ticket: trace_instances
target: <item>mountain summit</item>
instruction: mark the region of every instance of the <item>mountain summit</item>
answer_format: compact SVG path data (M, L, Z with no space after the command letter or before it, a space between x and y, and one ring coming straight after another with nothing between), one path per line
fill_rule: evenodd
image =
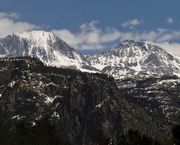
M49 65L60 67L74 67L82 70L87 67L85 66L90 66L86 60L82 55L78 53L71 47L53 33L41 31L32 31L30 32L26 32L10 35L4 38L0 39L0 54L3 55L8 56L6 55L13 56L31 56L36 57L41 60L44 64Z
M76 51L70 46L54 34L49 32L39 31L30 31L32 32L27 32L10 35L4 38L0 39L0 55L17 57L18 56L32 56L37 58L41 60L44 64L52 66L61 67L67 67L74 68L78 69L82 71L96 72L100 72L108 74L113 76L118 79L121 78L125 78L137 76L137 77L157 75L176 75L180 76L180 60L174 56L170 54L163 49L155 45L152 45L144 42L129 40L122 41L117 47L108 50L99 54L84 56Z
M129 40L125 40L120 43L117 47L110 49L100 54L89 56L87 58L91 63L91 65L104 73L110 74L114 76L116 78L120 78L125 76L129 77L133 75L145 74L150 75L156 74L161 75L174 75L172 74L179 75L180 73L180 60L174 56L170 54L163 49L155 45L152 45L144 42Z

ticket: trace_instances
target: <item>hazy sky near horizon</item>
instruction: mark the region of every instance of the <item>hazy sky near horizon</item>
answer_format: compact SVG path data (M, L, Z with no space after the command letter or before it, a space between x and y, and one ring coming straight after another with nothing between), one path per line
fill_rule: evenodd
M180 1L178 0L29 0L31 1L23 0L0 0L0 37L4 37L9 34L26 31L37 30L44 30L53 32L65 41L77 49L84 50L97 50L117 45L122 40L127 39L131 39L151 42L160 45L170 52L180 56Z

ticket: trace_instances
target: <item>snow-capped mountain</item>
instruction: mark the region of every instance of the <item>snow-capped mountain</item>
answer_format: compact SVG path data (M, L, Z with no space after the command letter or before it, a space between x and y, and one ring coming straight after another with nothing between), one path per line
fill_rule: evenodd
M41 60L44 64L49 65L60 67L73 67L79 69L83 71L83 70L87 69L88 66L90 66L88 62L84 56L78 53L71 47L58 37L55 34L47 32L41 31L32 31L30 32L26 32L10 35L4 38L0 39L0 53L1 55L10 56L31 56L36 57Z
M109 74L113 76L118 79L120 78L135 77L144 77L158 75L176 75L180 76L180 59L170 54L160 47L143 42L128 40L122 41L119 46L108 50L100 54L96 54L91 56L84 56L76 51L53 33L42 31L30 31L32 32L27 32L10 35L4 38L0 39L0 56L11 56L15 57L20 56L31 56L36 57L41 60L44 64L52 66L76 68L82 71L99 72Z
M76 145L81 145L88 144L95 145L104 143L116 145L119 134L128 132L129 129L140 130L143 134L147 134L154 138L158 137L163 140L171 136L169 131L174 125L179 124L180 116L180 78L170 75L175 74L179 74L180 60L157 46L141 42L133 41L124 41L117 47L98 55L89 56L85 57L77 52L60 39L51 33L36 31L32 32L12 35L0 40L0 54L4 55L21 56L33 56L39 58L25 57L8 57L0 58L0 135L0 140L6 136L5 145L9 144L22 142L21 138L29 141L34 133L38 135L37 138L41 140L37 144L42 144L41 138L48 140L50 135L61 141L63 138L67 138L70 143ZM64 66L68 67L73 66L81 70L90 70L94 67L102 72L113 75L116 79L103 74L98 74L82 73L78 71L62 68L49 67L46 65ZM153 76L158 74L166 76ZM143 76L148 76L148 78L140 78Z
M163 49L157 46L149 44L144 42L129 40L124 40L126 41L122 41L120 45L116 47L106 51L100 54L93 55L91 56L87 56L87 58L93 67L104 73L106 73L112 75L116 78L120 78L129 77L136 76L163 75L180 75L180 60L174 56L170 54Z

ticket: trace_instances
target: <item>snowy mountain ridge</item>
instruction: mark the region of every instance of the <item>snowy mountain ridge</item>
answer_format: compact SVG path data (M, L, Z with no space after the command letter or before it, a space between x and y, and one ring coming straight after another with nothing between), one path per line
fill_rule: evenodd
M123 41L116 47L103 52L99 54L85 56L77 52L70 46L54 34L49 32L41 31L33 31L29 32L26 32L14 34L0 39L0 56L11 56L15 57L20 56L31 56L36 57L41 60L44 64L52 66L61 67L68 67L78 69L82 71L95 72L100 72L105 73L111 75L117 79L121 78L138 77L145 77L157 75L176 75L180 76L180 59L167 52L163 49L155 45L153 45L143 42L131 40L127 40Z
M170 54L163 49L155 45L152 45L144 42L129 40L125 40L120 43L120 45L114 48L108 50L100 54L96 54L91 56L87 56L87 59L90 61L91 65L99 70L104 73L110 74L116 78L124 78L124 76L129 77L136 75L136 76L141 75L176 75L180 76L180 59Z
M0 39L0 54L6 56L31 56L36 57L41 60L44 64L53 66L62 67L69 67L79 69L83 71L86 70L88 71L88 69L84 69L90 64L86 61L85 57L77 52L71 47L53 33L42 31L30 31L32 32L27 32L19 33L7 36L7 37Z

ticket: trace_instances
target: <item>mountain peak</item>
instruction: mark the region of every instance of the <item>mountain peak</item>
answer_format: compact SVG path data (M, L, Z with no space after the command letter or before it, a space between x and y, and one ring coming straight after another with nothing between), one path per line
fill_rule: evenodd
M41 60L44 64L49 65L60 67L71 67L80 69L85 66L88 65L86 60L82 55L78 53L70 46L54 34L50 32L42 31L37 30L37 31L26 32L10 35L4 38L0 39L0 54L5 56L10 55L14 57L21 56L32 56L37 58Z
M131 45L140 44L145 44L145 42L141 41L133 40L129 39L131 40L126 39L122 41L121 40L120 44L125 44L123 45L127 44Z
M22 38L27 39L42 40L40 39L47 40L54 39L58 37L54 34L50 32L38 30L32 30L34 31L27 32L17 33L16 35Z
M85 57L77 52L70 46L54 34L49 32L41 31L33 31L29 32L25 32L7 36L7 37L0 39L0 55L23 56L31 56L36 57L40 60L47 65L51 65L59 67L71 67L79 69L85 71L97 71L109 74L117 78L131 77L135 75L142 74L147 74L147 76L154 74L163 75L170 74L175 74L180 76L180 60L167 52L163 49L161 47L144 42L132 40L125 40L120 43L117 47L110 49L106 51L101 54L90 56Z
M179 75L180 73L180 60L175 57L167 52L163 49L161 47L144 42L131 40L123 40L117 47L109 49L101 54L91 56L88 58L92 65L93 66L98 69L104 72L112 75L116 78L127 77L131 77L138 74L143 72L144 73L148 75L148 76L153 74L162 75L170 74L170 75L174 74Z
M56 35L51 32L46 31L42 30L33 30L31 31L30 31L18 33L16 33L20 35L23 34L29 34L27 35L31 34L34 35L32 34L36 34L49 35Z
M48 49L49 45L47 44L53 45L53 43L57 42L55 41L60 41L64 43L66 42L64 42L54 34L49 32L37 30L35 31L33 31L20 33L14 34L19 37L21 41L24 40L25 40L38 47Z
M153 50L151 49L157 50L161 50L161 51L165 50L160 47L156 45L151 44L147 42L132 40L123 40L125 41L121 41L119 45L116 47L115 48L115 49L119 49L126 48L126 49L130 47L137 47L135 48L143 50L144 49L146 51Z
M116 47L110 49L102 53L105 54L109 54L118 56L137 57L135 56L140 57L143 55L148 54L160 55L158 54L167 55L172 58L171 56L173 55L170 54L162 48L156 45L151 44L146 42L133 40L123 40L125 41L121 41L120 44Z

